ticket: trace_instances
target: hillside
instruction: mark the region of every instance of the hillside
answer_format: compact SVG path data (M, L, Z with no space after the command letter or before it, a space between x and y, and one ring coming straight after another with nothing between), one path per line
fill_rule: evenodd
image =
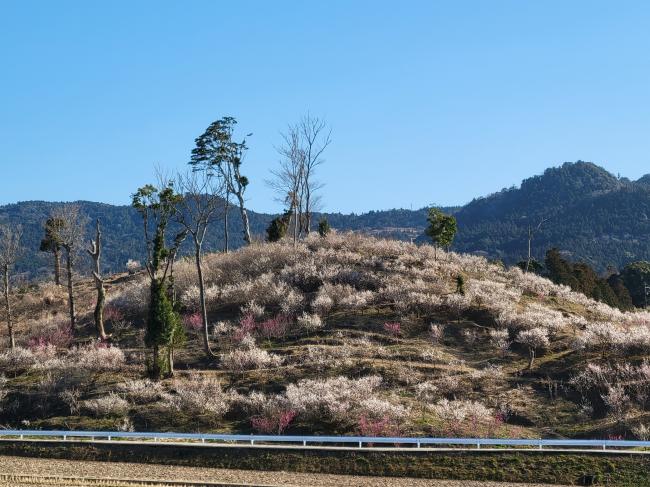
M479 253L511 264L525 258L527 250L527 229L529 224L536 226L543 219L549 219L535 235L533 249L534 256L541 261L549 248L556 247L568 253L570 259L584 261L602 271L611 265L619 269L631 261L650 259L650 241L646 238L650 231L650 188L648 175L635 182L617 178L602 168L590 163L576 162L545 170L544 174L524 180L520 187L507 189L487 197L475 199L457 212L458 234L454 247L457 251Z
M83 201L73 203L79 206L88 223L87 234L89 239L93 231L92 223L99 218L102 224L105 250L102 263L105 273L122 272L128 259L143 260L145 249L142 242L142 219L132 206L120 206ZM52 271L51 255L39 251L44 223L60 203L29 201L0 207L0 223L22 226L25 251L17 266L17 272L31 279L48 277ZM418 236L426 224L426 208L417 211L399 210L375 211L359 215L335 213L324 214L318 213L313 216L316 223L323 216L327 217L333 227L342 230L361 231L372 235L403 240L409 240ZM231 248L238 248L244 244L241 232L241 220L239 212L235 207L229 211L229 240ZM259 240L263 239L269 223L276 215L260 213L249 210L251 232ZM212 225L206 237L205 248L208 252L224 249L224 225L218 222ZM79 261L83 270L88 271L90 261L84 256ZM182 250L185 254L189 249L189 241ZM456 211L451 206L444 211ZM177 228L172 224L170 234Z
M145 377L144 319L149 298L145 275L116 275L108 282L108 329L114 336L109 346L95 343L92 323L93 289L90 280L76 284L81 325L73 338L66 333L65 290L45 283L22 290L16 301L20 349L0 353L0 369L6 377L0 388L0 425L43 428L266 432L524 437L646 437L650 420L650 369L645 359L650 349L650 312L624 313L521 270L497 266L480 257L452 253L435 256L432 247L349 234L333 234L324 239L314 235L294 248L290 243L256 244L231 253L206 255L206 276L211 338L219 359L206 360L197 331L196 275L191 261L178 262L176 281L189 343L176 352L176 377L155 383Z
M442 210L455 214L458 220L458 233L454 243L454 250L482 255L511 264L525 258L527 245L526 236L529 221L535 226L543 219L548 219L534 238L533 253L538 260L543 260L544 254L550 247L559 247L570 260L587 262L601 272L611 265L620 269L630 262L650 259L650 219L650 174L635 182L618 178L592 163L577 162L549 169L542 175L527 179L517 188L510 188L486 197L476 199L463 207L447 207ZM106 252L103 264L106 272L120 272L128 259L142 260L144 251L141 238L141 218L131 206L116 206L100 203L78 202L89 223L99 217L103 223ZM427 224L427 208L416 210L399 209L355 214L328 213L315 215L314 222L324 215L333 227L341 231L353 230L376 236L408 241L428 242L423 232ZM44 222L58 203L31 201L0 207L0 222L19 223L23 226L26 251L17 269L30 278L48 276L51 271L50 256L38 251ZM276 216L249 211L252 234L262 240L269 222ZM239 212L233 208L229 214L229 228L231 249L242 246ZM216 223L206 237L206 249L211 251L223 249L223 226ZM87 264L85 257L81 262Z

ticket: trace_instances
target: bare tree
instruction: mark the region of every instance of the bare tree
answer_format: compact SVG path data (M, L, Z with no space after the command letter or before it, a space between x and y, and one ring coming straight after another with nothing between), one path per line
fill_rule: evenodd
M290 125L285 133L281 134L283 142L277 150L281 157L279 170L272 171L273 178L266 183L278 193L278 199L286 204L292 217L292 225L294 244L303 233L309 234L311 230L313 212L318 208L319 198L316 192L323 186L315 178L316 169L323 163L322 155L331 142L331 131L323 120L308 114L295 125Z
M311 230L312 214L317 209L319 202L319 198L315 193L318 189L322 188L322 184L315 179L315 174L317 167L323 163L322 155L331 142L331 128L327 126L325 121L317 117L312 117L309 113L298 123L298 130L300 134L304 154L303 185L302 191L304 199L304 218L305 222L304 229L307 235Z
M548 221L548 218L542 218L537 225L533 227L529 223L527 233L528 251L525 272L528 272L532 259L532 241L535 233L540 230L543 224Z
M77 255L84 239L86 220L81 213L79 206L74 204L65 204L53 212L53 219L60 221L62 223L53 229L53 236L63 249L65 253L65 260L67 275L68 298L69 304L70 326L73 334L77 323L74 288L74 268Z
M5 305L6 319L8 328L10 348L15 348L15 337L13 327L11 302L10 273L22 251L21 244L22 232L22 228L19 226L12 227L3 223L0 227L0 265L3 275L3 288Z
M104 280L101 274L100 263L102 248L100 223L98 218L96 221L96 234L95 239L90 241L90 247L87 251L93 261L94 267L93 272L93 276L97 292L97 298L94 313L94 318L95 324L99 338L103 341L108 338L105 332L103 313L106 297L106 293L104 285Z
M288 206L287 214L291 215L289 226L293 225L292 229L294 246L296 245L299 235L302 203L303 199L305 159L305 153L301 144L301 136L297 127L289 127L288 133L282 134L283 144L276 149L281 157L279 169L271 171L273 177L265 182L278 194L277 199Z
M215 175L208 171L190 171L184 174L179 174L177 178L178 191L182 194L182 200L176 207L176 218L178 222L187 232L191 237L194 247L194 256L198 279L200 307L203 329L203 342L205 353L211 357L215 356L210 346L209 339L208 320L205 293L205 283L203 271L203 244L208 228L219 216L219 210L222 206L221 202L223 193L228 191L227 184Z

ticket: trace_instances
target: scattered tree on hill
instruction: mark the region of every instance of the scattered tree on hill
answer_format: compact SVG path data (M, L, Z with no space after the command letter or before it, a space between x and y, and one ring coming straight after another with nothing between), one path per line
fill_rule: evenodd
M205 284L203 270L203 244L208 228L218 216L218 211L221 205L221 195L225 189L222 181L212 175L207 171L199 172L192 171L178 176L178 187L182 197L176 207L176 218L178 222L190 235L194 246L194 254L199 290L199 300L202 322L203 345L205 353L210 357L216 356L210 347L207 310L205 292Z
M650 262L644 261L639 261L627 265L621 272L621 278L629 292L634 305L638 307L646 307L650 302L650 287Z
M11 349L15 348L15 338L13 326L11 301L10 274L22 251L21 243L22 233L22 228L18 226L13 227L6 224L0 224L0 268L2 269L3 281L3 290L5 305L5 316L8 328L9 344Z
M228 247L228 236L227 221L230 195L234 195L237 199L240 211L243 228L243 237L247 245L251 243L250 227L245 202L244 195L249 183L248 178L241 174L241 166L248 148L244 138L240 143L233 140L234 127L238 123L234 117L225 117L212 123L201 136L195 140L196 146L193 150L190 164L196 168L218 176L223 181L224 189L224 219L226 246L226 252Z
M542 328L533 328L531 329L521 331L517 336L516 341L527 347L529 351L529 360L528 369L532 369L537 350L547 348L549 345L548 333L546 329Z
M465 279L463 275L459 273L456 277L456 293L460 294L461 295L465 295Z
M50 218L46 221L44 229L45 233L44 237L41 241L40 247L40 251L45 252L51 252L54 257L54 273L55 283L57 286L61 285L61 265L60 261L61 251L61 244L56 240L56 236L60 230L60 228L63 224L63 222L54 218Z
M93 270L92 272L97 292L97 297L94 312L94 319L97 332L100 339L104 341L108 338L105 331L103 314L106 298L106 293L104 285L104 280L101 274L101 267L100 263L102 250L101 233L99 218L96 221L96 230L95 239L90 241L90 247L87 251L93 261Z
M529 271L532 260L532 241L535 233L540 230L542 226L549 218L542 218L536 226L528 225L527 232L527 256L526 265L524 269L525 273Z
M166 232L170 219L175 213L181 198L175 191L172 182L162 177L159 187L147 185L139 189L132 197L132 204L141 214L143 221L143 229L147 252L146 268L150 279L150 300L145 341L152 350L152 359L150 371L153 378L158 379L165 375L173 375L173 350L182 341L183 331L180 317L174 309L169 295L168 278L178 247L183 240L183 231L177 235L171 247L166 245ZM165 358L161 354L161 347L167 351Z
M304 155L303 162L304 166L303 171L302 191L303 201L301 206L303 217L302 228L307 235L311 232L311 221L313 212L319 204L319 199L315 192L323 186L315 178L315 172L317 167L323 163L322 155L331 142L331 128L328 127L325 121L316 117L312 117L309 113L303 117L294 130L298 130L302 144Z
M322 217L319 222L318 227L318 232L321 237L325 237L330 233L331 229L330 225L326 217Z
M426 230L426 234L432 238L436 251L434 255L437 259L437 250L438 246L448 249L451 245L455 236L457 229L456 218L451 215L447 215L437 208L430 208L429 210L428 219L429 225Z
M74 333L77 322L75 302L74 284L74 271L77 255L83 242L85 232L86 220L81 213L79 206L72 204L65 204L54 211L52 220L59 223L52 228L52 233L54 241L59 243L65 254L68 294L68 300L71 332Z
M634 304L630 292L626 286L624 280L620 274L612 274L607 280L607 282L614 293L618 299L619 307L624 310L630 310L634 308Z
M286 132L282 134L283 143L277 150L281 157L279 169L272 171L272 178L266 183L277 192L278 200L287 205L291 218L288 222L293 234L294 245L303 234L309 234L311 230L311 221L313 213L319 205L319 199L315 192L323 186L314 178L317 167L323 163L322 155L331 142L331 131L323 120L307 114L298 124L289 126Z
M287 211L286 213L273 219L270 223L266 231L267 235L267 242L276 242L282 240L286 235L291 214Z
M268 185L275 190L278 195L278 200L286 204L288 209L285 215L289 217L287 221L287 226L292 228L294 246L296 245L299 236L301 215L302 196L301 192L303 188L305 152L301 146L299 131L290 128L289 133L283 134L284 144L278 148L281 159L279 169L272 171L273 178L267 181Z

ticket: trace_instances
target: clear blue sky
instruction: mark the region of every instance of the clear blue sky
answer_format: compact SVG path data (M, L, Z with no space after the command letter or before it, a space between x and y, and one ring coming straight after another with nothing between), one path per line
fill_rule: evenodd
M281 129L307 111L326 118L333 127L333 141L321 173L325 210L344 212L438 204L457 204L520 182L524 178L567 160L590 160L632 179L650 171L650 2L644 1L318 1L16 1L0 0L0 179L0 203L32 199L59 200L83 199L126 204L135 188L151 180L154 162L174 170L185 165L195 138L213 120L229 114L238 118L242 131L253 132L246 172L251 179L249 207L262 211L279 210L263 180L278 159L274 149Z

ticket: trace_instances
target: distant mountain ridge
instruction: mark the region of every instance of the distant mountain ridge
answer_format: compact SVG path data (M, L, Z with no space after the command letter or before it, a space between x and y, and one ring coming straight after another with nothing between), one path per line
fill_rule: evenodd
M527 246L527 229L529 224L535 227L543 218L547 220L533 238L533 255L541 261L547 248L557 247L575 260L583 260L602 271L609 266L621 267L632 261L650 259L650 174L635 181L617 177L593 163L578 161L547 169L543 174L524 180L519 188L506 189L486 197L475 199L456 213L459 231L454 249L464 252L478 252L513 263L526 257Z
M122 272L128 259L143 260L145 252L142 236L142 220L138 212L129 205L114 205L84 201L72 202L79 206L88 222L87 236L92 235L90 226L97 218L101 221L104 240L102 262L104 272ZM22 226L24 253L16 269L27 278L37 278L51 274L52 255L38 251L43 234L43 224L56 207L64 204L59 202L27 201L0 207L0 223ZM384 211L374 211L358 215L337 213L325 214L332 226L340 230L354 230L382 237L408 240L416 238L426 225L427 209L413 211L395 209ZM244 245L239 210L232 207L229 212L229 244L232 249ZM251 232L258 239L264 238L266 229L273 218L278 215L260 213L248 210ZM217 222L210 227L204 246L206 251L222 250L224 244L224 225ZM81 266L91 264L85 256L78 260ZM313 218L316 223L323 214L317 213ZM456 211L456 207L448 207L445 211ZM182 251L189 252L188 241ZM172 223L170 234L176 229Z
M582 260L602 271L611 266L619 268L632 261L650 259L650 173L635 181L617 177L593 163L578 161L547 169L544 173L524 180L519 187L512 187L484 197L477 198L462 207L447 207L442 210L456 214L458 222L458 232L453 248L458 251L480 254L512 264L526 256L528 224L535 226L543 219L547 219L533 239L533 255L542 261L547 248L558 247L573 260ZM119 206L82 201L77 203L90 222L99 217L104 228L105 247L104 258L105 271L122 271L128 259L142 260L144 255L140 215L131 206ZM354 230L377 236L405 240L425 241L424 230L427 224L427 208L417 210L397 209L357 214L325 213L332 227L339 230ZM38 251L44 221L60 203L29 201L0 207L0 221L23 225L26 254L17 268L30 277L38 277L50 272L51 256ZM269 223L276 215L249 211L252 233L262 239ZM229 228L232 249L243 245L238 210L230 209ZM207 237L206 250L220 250L223 246L223 225L214 224ZM313 217L316 223L321 213Z

